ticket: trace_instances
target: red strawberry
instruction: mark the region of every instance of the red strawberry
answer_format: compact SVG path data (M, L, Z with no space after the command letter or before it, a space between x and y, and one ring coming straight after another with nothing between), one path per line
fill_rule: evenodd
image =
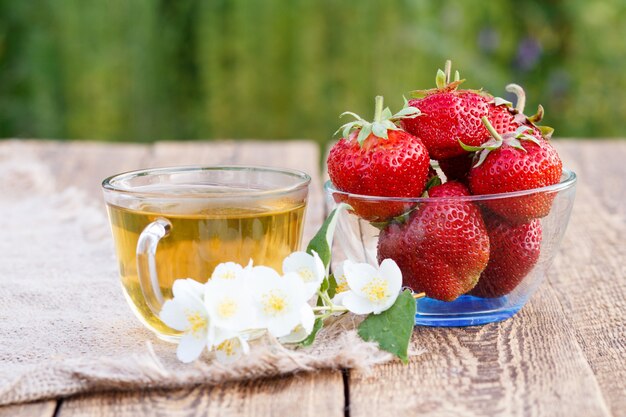
M438 161L440 167L448 180L452 180L467 184L469 172L472 165L472 156L469 152L458 156L446 159L442 159Z
M511 103L498 97L494 98L489 108L488 119L496 131L501 134L512 133L516 131L521 125L530 127L536 135L540 135L549 140L554 130L549 127L536 125L543 118L544 110L540 104L538 107L537 113L531 116L526 116L524 113L526 98L525 92L522 87L516 84L508 84L505 89L509 92L515 94L517 98L517 102L514 108Z
M372 196L399 197L419 197L423 193L427 179L429 167L429 158L427 150L419 139L397 127L394 123L404 118L416 117L420 114L417 109L406 107L393 116L388 108L382 110L383 98L378 96L376 100L375 122L370 123L351 113L357 120L342 126L343 138L332 147L327 160L328 170L331 181L337 189L348 193ZM341 196L336 197L350 204L359 216L370 221L383 221L402 214L411 207L404 203L391 204L387 202L380 203L351 196Z
M378 261L390 258L396 261L403 274L403 284L418 292L425 292L428 297L446 301L452 301L475 286L489 259L489 239L480 211L473 203L458 197L468 196L469 192L465 186L457 182L448 182L431 188L428 192L433 201L422 204L412 211L405 223L392 222L380 233L378 245Z
M485 117L483 121L494 137L480 147L471 147L463 145L465 149L478 152L478 162L470 169L469 186L473 194L492 194L533 189L559 183L562 171L562 163L555 149L535 131L534 127L520 126L516 132L500 135ZM549 213L554 195L540 192L519 197L496 199L485 201L487 207L510 222L516 224L525 223L533 219L543 217Z
M465 80L459 80L458 71L455 75L455 81L450 82L450 61L446 61L446 72L439 70L436 79L437 88L429 90L419 90L412 93L420 97L409 101L408 105L418 108L422 113L419 118L407 119L402 121L403 128L408 132L419 137L427 148L431 157L440 161L468 153L459 145L459 140L467 145L479 146L489 139L489 134L481 122L481 117L488 115L490 107L494 107L493 97L480 91L472 90L460 90L456 88Z
M510 225L493 214L486 214L484 217L490 241L490 256L488 265L481 275L477 285L469 294L486 298L500 297L507 294L514 290L534 266L539 257L542 236L541 222L537 219L527 223L515 226Z

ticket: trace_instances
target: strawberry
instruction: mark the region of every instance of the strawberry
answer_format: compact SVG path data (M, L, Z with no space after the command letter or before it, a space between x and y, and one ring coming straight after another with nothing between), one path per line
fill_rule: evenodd
M541 223L538 219L519 225L511 225L494 215L485 214L484 218L489 236L490 242L490 256L488 265L481 275L477 285L469 294L485 298L499 297L507 294L514 290L533 267L539 258L542 235Z
M353 115L357 120L343 125L340 129L344 136L331 149L327 161L328 171L331 181L338 190L348 193L370 196L397 197L419 197L423 193L428 176L429 164L429 155L421 140L397 127L395 123L402 119L413 118L419 116L419 110L407 106L393 116L388 108L383 109L383 98L379 96L376 99L376 109L374 121L370 123L353 113L343 113ZM350 196L336 194L336 199L341 200L351 205L357 215L369 221L380 222L402 214L410 208L410 204L381 202Z
M495 130L487 118L483 116L483 122L494 138L478 147L461 144L466 150L476 152L477 162L470 170L469 185L472 194L492 194L533 189L559 183L562 171L562 163L556 151L540 134L537 128L525 125L519 126L515 132L501 135ZM517 224L526 223L533 219L543 217L549 213L554 195L540 192L517 197L510 197L484 201L487 207L511 223Z
M380 233L378 245L378 261L390 258L396 261L403 274L403 284L418 292L425 292L426 296L445 301L452 301L475 286L489 259L489 238L480 211L473 203L462 198L469 195L467 188L460 183L451 181L431 188L427 192L433 200L422 204L412 211L404 223L391 222Z
M544 113L543 107L539 104L537 113L531 116L526 116L524 113L526 98L525 92L522 87L516 84L508 84L505 88L508 92L516 94L517 102L514 108L510 102L498 97L494 98L490 106L487 118L497 132L501 134L512 133L516 131L520 126L527 126L531 128L535 134L541 135L547 139L550 138L554 130L550 127L537 125L538 122L542 120Z
M437 88L429 90L418 90L411 93L418 98L409 101L408 105L420 109L421 117L403 120L402 125L406 131L420 138L427 148L431 158L439 161L459 156L467 153L459 144L459 140L467 145L479 146L490 138L489 133L481 123L481 117L489 115L490 107L494 107L493 97L480 91L458 89L458 86L465 80L461 80L457 71L454 82L450 82L450 61L446 61L446 71L439 70L436 79Z
M438 162L441 169L448 180L452 180L467 184L469 172L472 165L472 156L469 152L458 156L446 159L440 159Z

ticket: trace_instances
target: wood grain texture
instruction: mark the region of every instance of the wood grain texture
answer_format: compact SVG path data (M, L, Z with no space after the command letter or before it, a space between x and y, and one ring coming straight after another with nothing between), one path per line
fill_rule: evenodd
M163 416L181 417L204 416L226 417L263 416L319 416L338 417L344 415L343 408L342 378L340 372L321 372L313 377L306 375L229 384L216 387L199 387L192 389L172 391L149 391L134 393L101 394L77 397L63 402L58 417Z
M7 406L0 407L0 417L55 417L55 413L57 405L57 401L51 400L53 401L44 401L33 403L29 403Z
M558 294L576 338L594 373L606 402L615 416L626 416L626 205L626 141L569 141L556 143L562 159L578 174L577 195L569 226L558 256L548 275L548 281Z

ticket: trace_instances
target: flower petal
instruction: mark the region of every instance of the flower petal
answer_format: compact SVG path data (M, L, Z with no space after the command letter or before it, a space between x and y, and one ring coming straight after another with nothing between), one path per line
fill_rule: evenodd
M220 279L212 280L206 284L205 305L213 324L235 331L240 331L255 327L255 317L252 307L252 301L248 292L237 280Z
M247 341L243 338L238 336L227 340L222 343L216 348L215 352L216 358L220 363L225 364L229 364L235 362L245 354L249 353L249 347Z
M204 310L203 303L204 289L204 285L197 282L191 279L178 279L174 281L172 288L172 292L176 301L187 308L190 308L194 310Z
M279 317L268 320L267 325L268 330L273 336L278 338L286 336L299 324L300 320L300 315L298 310L295 310Z
M233 280L241 278L245 269L240 265L236 263L232 262L225 262L227 263L222 263L217 266L212 273L211 280Z
M389 284L388 290L393 294L399 293L402 287L402 273L399 267L396 262L392 259L384 259L380 265L379 270L381 277L387 280ZM394 300L398 297L394 297Z
M371 313L374 309L374 305L366 298L358 295L358 294L351 290L341 294L345 294L342 299L342 304L351 312L355 314L367 314Z
M172 300L168 300L164 303L159 315L160 320L164 323L169 327L176 330L182 331L187 330L190 326L190 324L186 317L183 307L178 301Z
M315 316L313 311L310 305L306 304L301 307L300 313L300 323L293 329L292 329L291 333L283 337L279 338L280 343L297 343L307 338L312 331L315 321Z
M379 274L378 270L374 267L366 263L355 263L348 260L343 263L344 271L349 288L359 294L361 294L364 286Z
M318 290L326 274L324 264L316 252L314 251L312 255L305 252L294 252L283 260L283 273L297 273L307 289L307 299L311 298Z
M177 356L180 361L185 363L189 363L197 359L201 354L203 350L207 344L206 337L201 337L201 335L195 335L190 333L184 335L180 340L177 351Z

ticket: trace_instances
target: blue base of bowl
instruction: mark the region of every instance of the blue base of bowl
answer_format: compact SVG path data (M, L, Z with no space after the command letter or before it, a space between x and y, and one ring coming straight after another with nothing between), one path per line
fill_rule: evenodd
M424 298L417 300L417 305L415 319L415 325L437 327L459 327L481 325L489 323L502 321L511 317L519 311L523 304L511 304L506 296L498 298L481 298L468 295L464 295L452 302L445 302L429 298Z

